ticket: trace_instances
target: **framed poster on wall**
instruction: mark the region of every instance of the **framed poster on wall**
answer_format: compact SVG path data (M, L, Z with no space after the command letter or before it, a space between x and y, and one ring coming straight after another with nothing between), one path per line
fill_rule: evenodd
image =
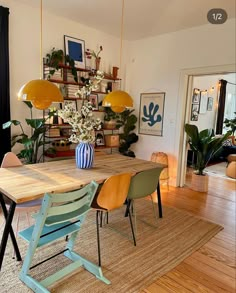
M208 96L208 92L206 91L201 91L200 98L200 104L199 113L202 114L206 113L207 109Z
M85 69L86 64L85 63L85 42L86 41L79 39L64 35L65 54L67 55L75 61L75 66L79 68Z
M139 133L141 134L157 136L162 136L163 134L163 124L164 108L165 94L164 92L160 92L158 93L141 93L140 100L139 122Z

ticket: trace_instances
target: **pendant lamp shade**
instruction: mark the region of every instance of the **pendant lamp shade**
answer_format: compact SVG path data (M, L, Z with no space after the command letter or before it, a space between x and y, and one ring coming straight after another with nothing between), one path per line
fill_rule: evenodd
M103 100L102 106L105 107L111 107L112 111L117 113L121 113L122 112L127 108L133 107L133 101L130 95L124 91L118 90L108 94Z
M63 97L60 91L56 85L46 80L32 80L27 83L23 85L18 94L18 100L25 101L31 101L34 107L40 110L42 110L46 109L50 106L52 102L63 102Z

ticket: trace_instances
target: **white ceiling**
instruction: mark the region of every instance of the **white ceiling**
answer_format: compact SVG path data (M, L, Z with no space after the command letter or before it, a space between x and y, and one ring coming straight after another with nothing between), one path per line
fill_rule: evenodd
M226 10L229 18L235 17L235 0L125 0L124 23L124 39L130 40L134 40L165 33L172 32L196 26L207 24L207 14L210 9L215 8L222 8ZM121 22L122 0L43 0L43 10L77 21L83 24L97 29L106 33L120 37L121 31ZM40 7L40 0L17 0L30 5Z

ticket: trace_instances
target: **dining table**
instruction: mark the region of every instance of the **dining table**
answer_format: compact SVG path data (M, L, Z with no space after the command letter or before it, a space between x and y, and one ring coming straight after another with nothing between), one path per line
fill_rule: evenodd
M165 165L141 159L129 157L118 154L103 154L95 157L93 167L89 169L81 169L77 168L74 158L70 159L31 164L7 168L0 168L0 202L2 207L2 211L5 218L5 224L2 235L0 250L0 271L1 269L3 260L8 239L10 234L16 257L18 261L22 260L12 226L12 222L14 215L16 205L20 203L24 203L41 198L47 193L63 193L79 189L91 182L93 180L100 184L112 175L124 173L130 173L134 175L142 171L157 168L164 169ZM158 181L157 186L157 194L159 217L162 217L162 212L160 186ZM8 210L4 199L4 195L10 201L10 205Z

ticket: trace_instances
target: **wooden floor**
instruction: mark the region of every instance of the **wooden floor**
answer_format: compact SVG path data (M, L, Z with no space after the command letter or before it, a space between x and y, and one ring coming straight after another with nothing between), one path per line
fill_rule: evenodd
M224 292L236 292L236 285L235 257L236 235L235 225L236 219L236 195L235 191L236 187L236 182L215 177L209 177L209 190L207 194L195 192L188 188L171 188L167 193L167 188L163 186L162 191L163 204L176 207L217 223L225 228L200 249L194 253L174 269L162 277L157 280L147 288L141 292L141 293L194 292L198 293L205 292L219 293Z

